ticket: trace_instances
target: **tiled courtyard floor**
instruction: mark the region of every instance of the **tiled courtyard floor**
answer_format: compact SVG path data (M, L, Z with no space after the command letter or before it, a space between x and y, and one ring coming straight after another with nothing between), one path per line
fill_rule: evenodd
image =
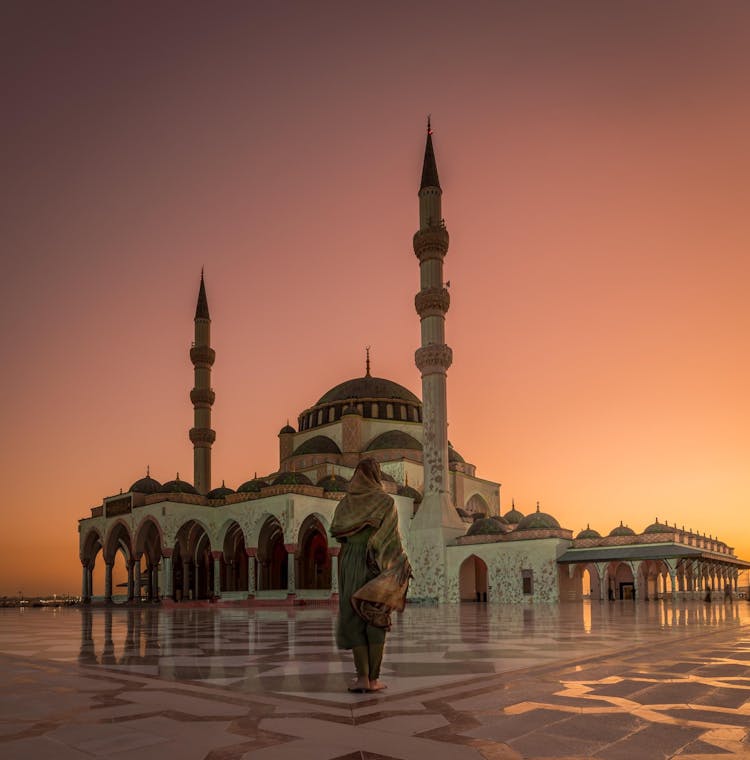
M383 677L389 688L378 695L350 695L345 688L353 674L349 654L335 650L331 609L158 608L0 610L0 757L4 760L70 760L96 757L195 760L312 760L398 758L405 760L559 758L641 759L679 757L694 760L750 755L750 603L572 603L549 607L499 607L471 604L439 608L411 607L397 619L388 640Z

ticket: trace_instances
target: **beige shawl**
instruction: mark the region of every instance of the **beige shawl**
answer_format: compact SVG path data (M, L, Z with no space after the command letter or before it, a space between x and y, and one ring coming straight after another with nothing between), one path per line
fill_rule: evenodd
M336 538L352 535L367 526L374 528L367 545L367 566L378 575L356 591L351 600L352 606L359 615L369 623L379 627L390 628L390 610L403 611L409 579L412 575L410 565L403 548L398 527L398 515L393 499L383 491L381 483L363 468L358 468L349 484L349 493L338 504L331 526L331 534Z

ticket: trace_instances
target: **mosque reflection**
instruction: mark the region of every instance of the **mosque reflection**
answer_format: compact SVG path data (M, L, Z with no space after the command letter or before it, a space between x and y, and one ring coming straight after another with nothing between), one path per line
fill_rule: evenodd
M233 683L249 689L260 688L263 680L285 664L312 663L333 673L345 655L335 647L335 616L330 608L222 609L189 608L165 610L156 605L130 607L79 608L81 632L78 660L81 665L106 667L174 680L213 680L218 685ZM461 651L471 652L473 660L496 660L528 657L531 651L603 653L627 639L634 647L658 630L711 628L747 624L750 606L745 602L723 603L684 602L675 604L662 600L646 603L588 601L555 605L505 605L465 604L428 608L411 608L396 620L386 648L386 664L390 652L396 669L398 657L415 653L462 658Z

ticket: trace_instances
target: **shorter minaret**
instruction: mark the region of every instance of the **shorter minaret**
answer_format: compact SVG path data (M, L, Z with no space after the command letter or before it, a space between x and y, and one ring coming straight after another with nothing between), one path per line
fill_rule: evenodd
M199 493L205 495L211 488L211 449L216 433L211 427L211 408L216 397L211 387L211 369L215 359L215 352L210 345L210 318L202 269L196 310L194 322L195 326L194 341L190 351L190 359L194 366L194 386L190 393L190 398L194 408L194 426L190 431L189 436L194 448L194 486Z

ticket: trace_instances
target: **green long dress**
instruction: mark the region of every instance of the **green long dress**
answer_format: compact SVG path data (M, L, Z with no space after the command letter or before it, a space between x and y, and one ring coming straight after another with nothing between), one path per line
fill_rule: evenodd
M354 609L351 603L352 595L369 581L378 576L367 567L367 543L375 529L367 526L362 529L344 538L339 559L339 605L340 611L337 628L337 644L340 649L350 649L359 646L384 644L386 633L385 629L369 625Z

